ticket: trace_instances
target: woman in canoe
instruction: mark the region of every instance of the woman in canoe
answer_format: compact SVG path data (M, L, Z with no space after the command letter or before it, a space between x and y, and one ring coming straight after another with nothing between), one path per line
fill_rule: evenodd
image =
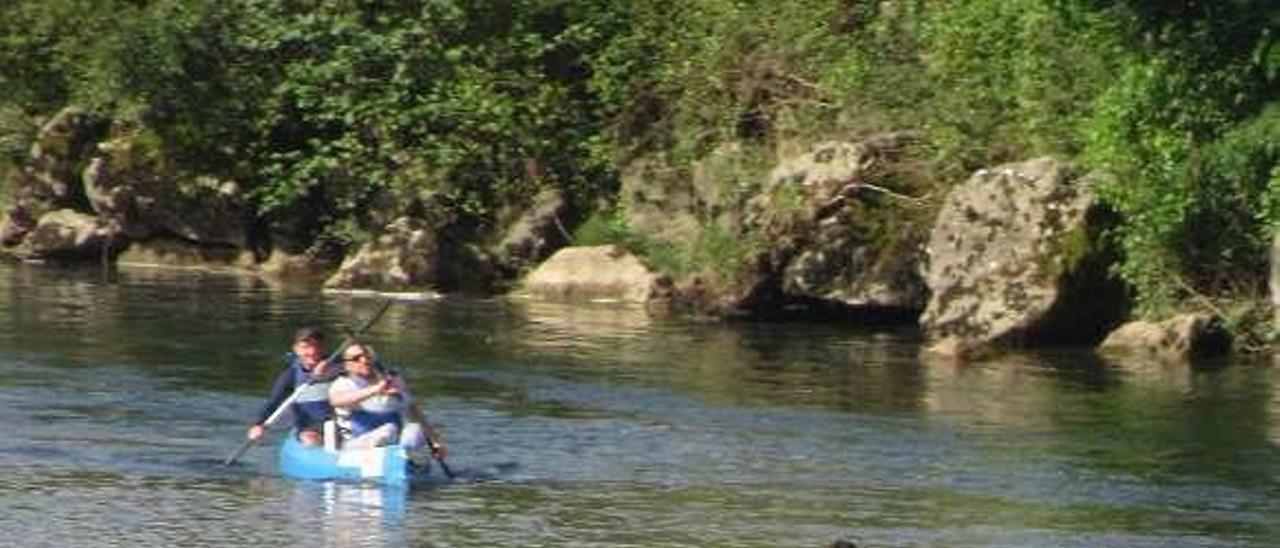
M346 374L335 381L329 389L329 401L335 410L343 448L368 448L398 443L412 454L414 450L429 446L437 459L444 459L446 450L439 436L427 422L420 409L412 399L402 376L383 370L378 364L372 347L362 344L354 344L347 347L343 353Z

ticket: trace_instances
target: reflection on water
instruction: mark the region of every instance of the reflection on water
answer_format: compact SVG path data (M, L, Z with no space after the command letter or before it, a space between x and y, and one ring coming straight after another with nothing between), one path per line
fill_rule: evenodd
M352 484L296 482L277 477L274 444L252 449L238 467L217 464L243 439L245 426L279 367L292 329L310 323L337 333L369 316L380 302L361 295L321 295L240 276L125 269L111 274L0 266L0 529L26 546L184 545L451 546L822 546L842 537L870 546L1271 546L1280 538L1280 405L1277 368L1243 363L1203 371L1133 361L1107 362L1080 351L1006 355L990 362L966 365L920 359L917 333L816 325L695 323L651 318L635 308L458 298L395 304L368 335L386 360L405 374L450 443L453 469L469 471L464 481L407 491Z
M403 535L406 503L408 494L407 489L335 482L302 483L298 486L299 500L295 515L304 516L305 525L312 524L320 526L328 545L340 548L371 546L402 546L407 543ZM317 521L315 514L315 508L322 510Z

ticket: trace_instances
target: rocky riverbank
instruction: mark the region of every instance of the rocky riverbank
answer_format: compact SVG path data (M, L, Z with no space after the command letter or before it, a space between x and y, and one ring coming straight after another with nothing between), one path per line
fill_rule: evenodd
M560 299L604 299L637 303L657 314L688 314L721 318L834 317L862 323L918 324L929 337L931 354L969 358L995 349L1056 344L1103 345L1110 351L1129 348L1174 360L1226 351L1231 346L1218 317L1189 315L1163 324L1129 324L1129 290L1110 274L1117 254L1103 236L1119 219L1096 200L1095 187L1102 174L1084 173L1063 158L1043 157L981 169L959 184L922 180L914 168L923 147L918 134L890 133L850 142L832 141L794 149L759 176L746 166L760 160L739 147L722 147L687 172L671 173L660 158L637 158L625 170L616 210L631 230L657 246L686 246L715 234L720 240L719 271L672 272L622 247L573 247L571 231L582 218L556 190L546 190L495 214L487 226L463 228L444 197L430 197L390 213L381 233L358 247L334 248L288 228L314 221L302 213L287 222L263 223L235 181L172 169L156 151L148 130L100 118L71 107L42 125L26 166L10 182L11 195L0 231L4 254L18 259L56 263L90 261L235 268L280 277L308 276L334 289L508 291Z

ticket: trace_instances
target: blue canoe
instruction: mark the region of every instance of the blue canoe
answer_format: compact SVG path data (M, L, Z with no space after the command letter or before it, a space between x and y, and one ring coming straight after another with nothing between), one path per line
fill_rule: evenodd
M427 472L426 466L420 469L412 465L404 449L396 445L364 449L347 449L332 451L320 447L306 446L297 441L295 431L286 436L279 453L279 466L282 474L291 478L314 480L349 480L379 483L384 485L403 486Z

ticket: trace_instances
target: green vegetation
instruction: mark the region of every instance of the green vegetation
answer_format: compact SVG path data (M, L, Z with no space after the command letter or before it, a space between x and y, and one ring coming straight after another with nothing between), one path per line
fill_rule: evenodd
M708 275L717 283L729 283L736 278L738 269L749 252L759 250L752 247L750 241L744 242L727 233L724 229L714 225L707 226L690 241L679 245L652 238L631 228L625 219L614 210L592 214L580 225L574 235L576 245L590 246L612 244L627 250L641 257L650 267L677 277L695 274Z
M637 159L659 157L683 174L726 142L767 154L826 139L849 139L894 129L924 133L930 155L919 176L944 190L979 167L1046 154L1059 154L1111 174L1101 194L1124 218L1113 235L1125 254L1117 272L1134 285L1143 312L1158 312L1194 296L1250 296L1263 288L1271 230L1280 219L1280 11L1271 0L1166 1L1120 0L794 0L779 2L756 0L341 0L12 0L0 6L0 164L11 165L21 158L34 123L70 103L154 129L166 160L184 169L236 179L247 189L267 226L304 226L304 236L349 244L431 196L477 227L493 212L543 186L561 187L580 211L599 211L578 233L582 241L620 241L674 272L725 271L746 244L708 218L706 233L692 242L656 243L629 229L614 208L620 171Z

